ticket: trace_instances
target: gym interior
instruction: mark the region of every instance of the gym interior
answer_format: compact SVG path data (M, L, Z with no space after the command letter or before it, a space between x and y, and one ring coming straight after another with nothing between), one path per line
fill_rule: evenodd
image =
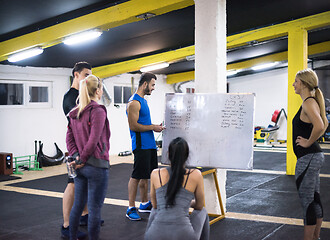
M125 217L128 201L127 187L133 164L133 158L126 112L127 99L137 87L142 67L166 60L170 67L154 71L157 77L156 90L147 98L153 123L163 123L166 104L165 93L191 93L197 88L195 81L195 54L195 25L195 0L170 0L164 6L151 0L111 1L90 0L74 4L69 1L32 1L6 1L0 11L1 30L0 36L0 130L2 138L0 142L0 239L60 239L60 227L63 222L62 211L62 198L67 182L67 170L63 160L67 151L65 141L67 122L62 109L63 96L70 87L72 66L79 61L87 61L93 65L93 74L102 78L106 91L102 102L107 108L111 131L109 184L102 212L102 218L105 222L100 231L100 239L143 239L149 214L141 213L142 221L132 222ZM227 56L225 80L225 93L253 93L255 97L253 134L251 144L253 163L253 169L218 169L219 189L214 186L205 189L207 206L209 197L207 192L219 191L223 207L215 206L220 213L211 215L210 239L303 239L302 210L296 188L294 174L295 159L289 153L293 149L288 142L291 137L288 128L300 102L292 97L294 93L292 85L296 70L304 66L314 69L320 79L319 88L323 91L328 119L330 120L330 4L321 0L313 1L313 6L307 1L280 1L276 3L267 3L255 0L248 2L211 0L226 3L227 19ZM322 240L330 238L330 129L318 140L326 158L320 174L324 219L320 236ZM93 42L73 47L66 46L60 41L73 33L86 30L92 28L102 29L102 35ZM43 54L17 62L9 62L11 55L32 47L43 48ZM154 133L158 147L159 167L167 166L161 163L162 153L162 134ZM276 63L263 69L253 71L253 67L262 63ZM304 36L287 31L294 28L305 29ZM303 62L295 61L301 52L305 53ZM80 231L87 232L87 227L80 227ZM213 82L203 78L205 85ZM206 175L210 168L201 169ZM241 144L239 135L235 144ZM210 173L206 178L213 180ZM283 3L287 5L284 12Z

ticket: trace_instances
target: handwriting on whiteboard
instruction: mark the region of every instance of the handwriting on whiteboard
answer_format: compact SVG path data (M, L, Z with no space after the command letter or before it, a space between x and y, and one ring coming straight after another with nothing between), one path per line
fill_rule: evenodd
M162 163L168 163L167 154L168 146L171 140L177 137L182 137L186 139L190 148L190 155L187 164L193 166L228 168L252 169L253 157L254 110L255 98L254 94L198 94L166 94L165 121L166 128L163 132L163 148Z
M220 126L223 128L228 128L243 129L245 126L245 120L247 113L246 108L246 104L242 96L236 96L238 95L234 96L230 96L230 98L226 100L225 99L224 109L221 110L220 121Z

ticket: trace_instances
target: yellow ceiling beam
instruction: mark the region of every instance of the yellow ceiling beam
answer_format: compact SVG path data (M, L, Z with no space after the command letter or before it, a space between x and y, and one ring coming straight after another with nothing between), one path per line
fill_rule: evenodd
M250 68L256 65L264 63L280 61L287 61L288 59L288 52L286 51L284 52L278 53L265 56L237 63L228 64L227 66L227 70L237 70ZM308 46L308 56L309 56L326 52L330 52L330 41L326 41L328 42L325 42Z
M265 56L249 60L236 63L228 64L227 66L227 70L237 70L249 68L256 65L264 63L280 61L287 61L288 59L288 52L286 51L284 52L278 53ZM308 56L328 52L330 51L330 41L326 41L328 42L325 42L308 46Z
M165 1L143 0L131 0L78 18L44 29L12 39L0 43L0 61L7 59L9 55L25 48L39 46L46 48L60 43L65 36L92 28L96 28L107 29L131 22L139 21L135 16L148 12L154 13L158 15L178 9L193 5L194 0L171 0ZM312 29L330 25L330 11L281 24L275 25L242 33L227 37L227 48L232 48L238 46L244 45L254 40L261 41L286 35L289 29L296 28ZM194 45L185 49L186 55L182 54L182 49L147 57L127 61L95 68L93 70L100 73L100 77L107 77L137 70L143 66L165 61L173 61L194 54ZM161 58L166 55L166 59Z
M253 30L238 34L233 35L227 37L227 48L232 48L249 44L250 42L257 41L263 41L280 37L288 35L289 30L295 28L304 29L308 30L315 29L330 25L330 11L306 17L291 21L262 28Z
M300 27L310 29L318 28L322 26L330 25L330 11L323 13L303 18L285 23L263 28L227 37L227 48L231 48L240 44L244 45L246 40L251 41L258 39L259 41L267 36L269 39L278 37L280 32L286 34L289 29ZM171 57L167 59L162 59L162 56L168 56L166 53L158 54L154 56L150 56L146 57L108 65L95 68L93 70L95 74L100 73L99 77L103 78L137 70L146 65L182 58L194 54L194 46L189 46L189 51L185 51L187 55L183 55L181 51L169 51ZM194 78L194 74L181 73L184 81L188 81ZM252 65L253 62L257 64L270 58L268 55L267 57L250 60ZM284 57L285 53L272 55L272 59L281 59ZM175 83L175 81L180 81L181 77L171 80L171 75L168 75L170 79L169 83ZM238 66L246 62L242 62L232 66L242 68ZM177 52L178 56L175 56Z
M256 65L264 63L279 61L287 61L288 57L288 52L286 51L284 52L278 53L261 57L236 63L228 64L227 66L227 70L238 70L250 68ZM172 84L181 82L194 80L194 71L191 71L187 72L179 73L175 74L171 74L167 75L167 77L166 81L168 84ZM326 52L330 52L330 41L326 41L328 42L325 42L308 46L308 54L309 56Z
M146 0L131 0L126 2L98 11L46 28L5 41L0 43L0 61L7 60L8 56L19 51L37 46L39 47L46 48L61 43L63 38L76 33L97 28L103 30L107 30L122 25L133 22L140 21L136 16L146 13L152 13L158 15L164 14L172 11L194 5L194 0L168 0L164 1Z
M189 72L185 72L174 74L170 74L166 76L166 83L169 84L173 84L186 81L190 81L195 79L195 71L187 71Z
M330 51L330 41L326 41L321 43L308 46L308 54L309 56L318 54L328 52Z
M227 66L227 70L237 70L250 68L256 65L272 62L278 62L287 60L288 52L286 51L284 52L278 53L252 59L236 63L228 64Z
M93 74L101 78L117 75L124 73L140 70L141 67L155 64L163 62L170 62L185 58L186 56L193 55L195 51L195 45L171 51L153 55L140 58L126 61L107 65L93 68Z

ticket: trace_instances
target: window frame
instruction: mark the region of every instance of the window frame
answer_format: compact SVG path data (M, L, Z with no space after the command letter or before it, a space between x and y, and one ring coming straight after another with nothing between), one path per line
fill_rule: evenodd
M43 81L23 80L16 79L14 80L4 79L0 79L0 83L9 84L22 84L23 86L23 104L19 105L0 105L0 109L19 108L51 108L53 103L53 82L51 81ZM30 95L29 91L30 87L47 87L48 89L48 102L30 102Z
M9 105L0 105L0 108L9 108L7 107L14 108L20 108L24 106L25 100L25 95L24 90L25 92L24 83L25 82L19 81L8 81L0 79L0 83L5 84L19 84L23 86L23 100L22 104L16 105L17 104Z
M114 84L113 87L113 94L114 104L123 105L125 105L129 102L124 102L124 89L126 88L130 88L131 90L131 85L119 84ZM121 89L121 102L119 103L115 102L115 87L120 87ZM132 96L136 90L137 88L138 87L134 86L134 91L132 95L132 92L130 96Z
M52 82L46 82L32 81L28 81L27 83L26 81L25 96L26 100L25 103L26 103L25 105L29 107L36 107L41 108L43 107L48 108L52 107L52 84L53 86ZM30 102L30 92L29 94L30 87L47 87L48 89L48 102Z

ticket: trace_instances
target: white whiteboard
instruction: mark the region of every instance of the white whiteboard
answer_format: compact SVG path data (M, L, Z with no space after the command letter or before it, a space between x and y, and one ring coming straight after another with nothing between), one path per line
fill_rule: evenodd
M190 150L187 166L241 169L252 169L253 165L254 114L255 104L255 94L211 94L195 93L191 94L173 93L166 94L165 123L166 128L163 132L162 157L162 163L169 164L167 151L170 142L177 137L182 137L188 142Z

